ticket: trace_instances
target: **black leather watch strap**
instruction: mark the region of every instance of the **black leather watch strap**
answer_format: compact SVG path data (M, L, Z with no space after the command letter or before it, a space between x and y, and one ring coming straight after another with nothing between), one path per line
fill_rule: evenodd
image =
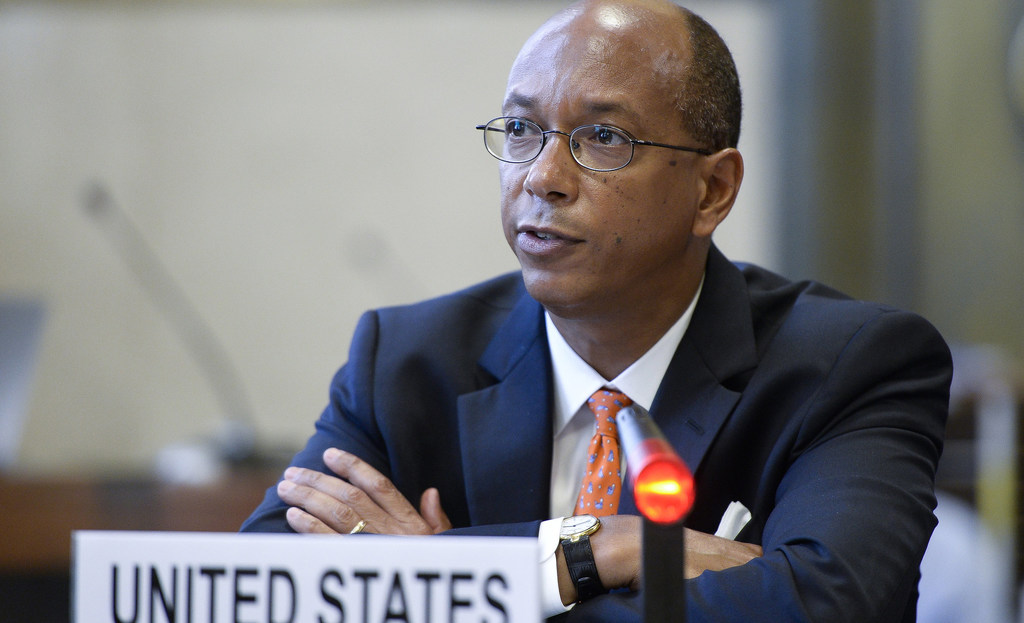
M582 601L608 592L603 586L599 577L589 537L585 535L574 542L567 539L561 541L562 548L569 574L577 590L577 600Z

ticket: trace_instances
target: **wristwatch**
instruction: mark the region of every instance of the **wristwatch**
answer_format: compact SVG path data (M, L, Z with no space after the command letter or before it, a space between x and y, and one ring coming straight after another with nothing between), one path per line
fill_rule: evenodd
M589 536L595 533L601 526L600 520L592 515L586 514L563 518L560 531L560 542L570 577L576 588L578 602L609 592L601 583L594 558Z

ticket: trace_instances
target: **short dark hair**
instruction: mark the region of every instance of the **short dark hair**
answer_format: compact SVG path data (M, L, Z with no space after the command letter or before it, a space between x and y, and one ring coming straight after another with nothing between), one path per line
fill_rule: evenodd
M682 9L686 12L692 61L687 70L682 90L678 97L678 106L683 115L686 128L697 142L714 151L737 146L739 138L742 113L742 103L739 79L733 58L727 46L714 28L702 18L689 10Z

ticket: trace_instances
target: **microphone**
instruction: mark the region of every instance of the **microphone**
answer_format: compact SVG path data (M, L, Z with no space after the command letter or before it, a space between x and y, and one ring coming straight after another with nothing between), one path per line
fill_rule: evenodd
M695 497L694 478L686 465L673 449L646 410L635 404L621 409L616 416L616 423L637 507L643 515L642 555L643 609L645 623L655 623L686 620L684 576L684 520L691 510Z
M638 510L648 519L660 524L674 524L683 520L692 507L695 496L694 481L689 469L668 442L646 410L635 404L621 409L615 417Z
M127 214L117 205L107 187L99 181L94 181L86 187L82 196L82 208L101 228L120 255L122 260L177 334L208 382L225 417L222 429L215 440L216 450L222 459L235 464L254 458L257 435L254 414L240 378L227 353L213 331L189 299L183 287L177 282ZM168 479L185 481L208 480L211 469L199 469L202 474L183 472L180 459L202 462L194 449L173 448L166 460L158 459L158 471L165 471L162 466L167 465Z

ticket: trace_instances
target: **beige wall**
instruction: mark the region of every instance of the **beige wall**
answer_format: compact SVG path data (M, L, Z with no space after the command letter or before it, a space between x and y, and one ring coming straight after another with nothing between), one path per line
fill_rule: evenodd
M82 195L92 181L101 180L211 326L235 364L265 440L295 446L305 439L325 402L329 379L343 360L357 316L367 308L415 300L461 287L516 266L498 230L496 169L473 126L498 114L507 70L520 44L561 2L503 3L214 4L153 2L141 5L91 3L7 4L0 15L0 294L38 297L48 305L48 320L17 468L27 471L147 471L161 447L213 435L221 410L208 383L173 328L118 254L117 237L84 211ZM741 200L719 240L734 257L772 264L775 252L773 162L772 21L761 2L696 3L734 47L746 89L748 121L742 141L748 173ZM425 127L445 137L431 142L418 141Z
M1006 0L980 0L969 3L951 0L922 3L921 134L921 203L927 217L923 251L925 259L924 306L930 316L950 336L960 340L993 344L1008 348L1017 358L1024 358L1024 172L1024 103L1019 103L1015 118L1011 92L1024 92L1024 76L1018 69L1024 62L1024 44L1019 42L1015 51L1018 74L1010 72L1010 38L1024 14L1023 4Z

